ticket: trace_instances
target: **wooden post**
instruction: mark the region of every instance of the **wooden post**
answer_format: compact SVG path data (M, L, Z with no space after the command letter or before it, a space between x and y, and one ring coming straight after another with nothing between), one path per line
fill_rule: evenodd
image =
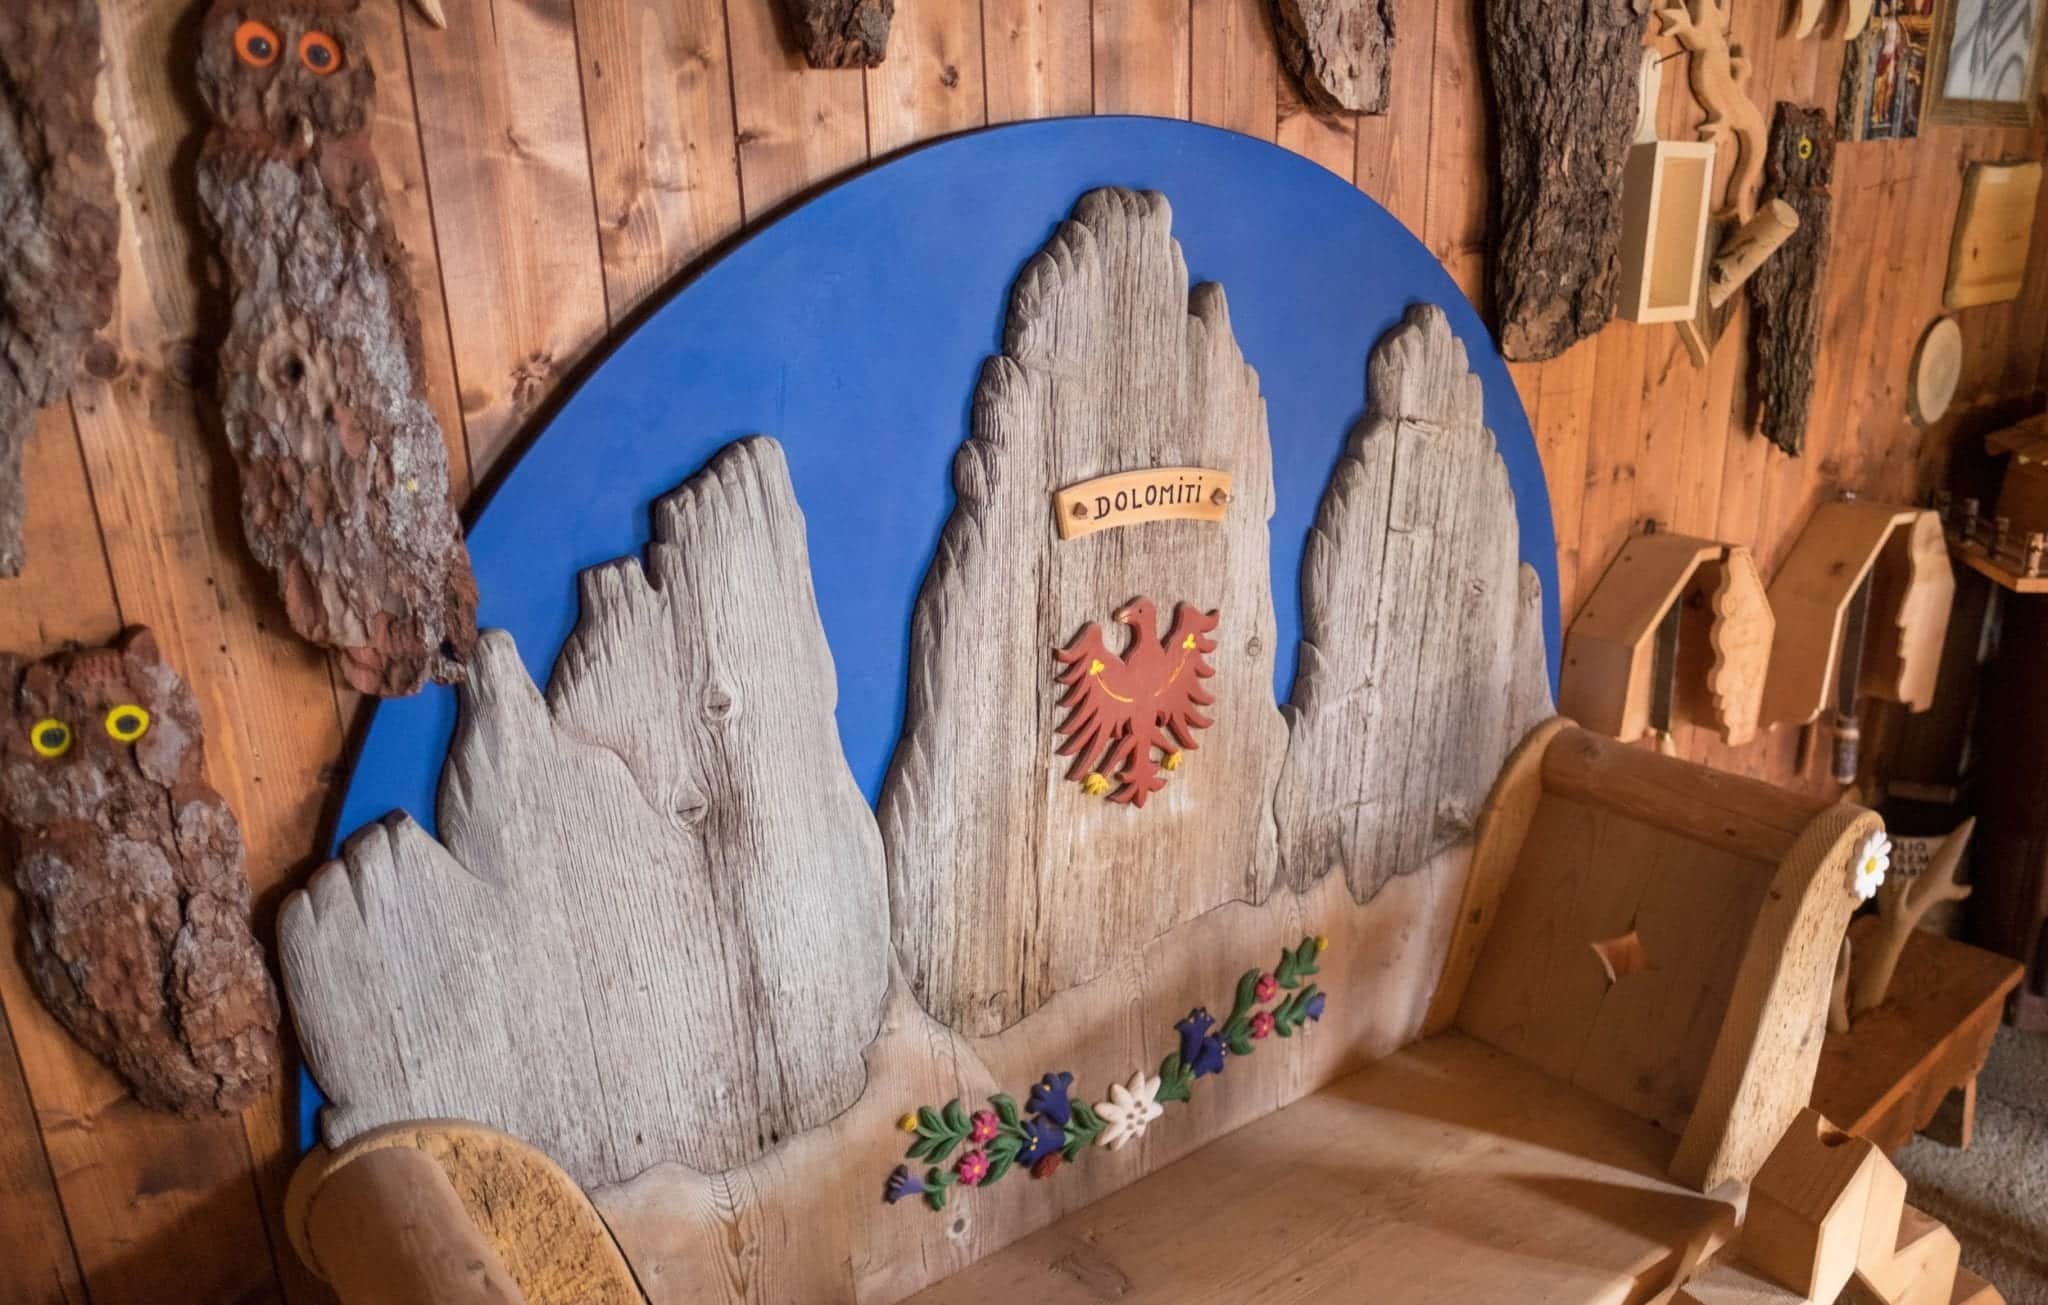
M1781 198L1773 198L1749 220L1725 239L1713 260L1707 274L1707 297L1710 308L1720 309L1741 289L1755 271L1797 231L1800 221L1797 210Z
M469 1216L440 1165L429 1154L407 1147L386 1147L364 1153L326 1178L307 1212L307 1235L315 1266L347 1305L525 1305L525 1299L498 1255Z

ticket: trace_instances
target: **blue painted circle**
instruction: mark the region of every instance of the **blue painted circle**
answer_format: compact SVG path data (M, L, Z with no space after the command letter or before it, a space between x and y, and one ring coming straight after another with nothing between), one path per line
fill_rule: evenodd
M1369 197L1311 161L1257 139L1175 120L1096 116L982 130L914 150L829 189L753 234L676 293L591 373L494 491L468 535L485 625L509 630L539 685L577 618L576 573L646 546L650 502L679 484L731 439L762 432L782 441L807 526L818 605L838 673L840 734L852 772L873 802L900 728L913 603L951 505L950 460L969 429L969 403L983 359L998 351L1012 282L1086 190L1110 184L1165 193L1192 279L1224 285L1234 333L1267 399L1277 505L1271 526L1277 693L1284 702L1295 669L1301 552L1331 470L1363 408L1368 352L1416 300L1442 305L1484 385L1486 410L1516 493L1522 556L1541 576L1553 684L1559 640L1553 531L1538 452L1508 373L1478 315L1426 247ZM433 830L435 786L456 715L453 690L435 688L378 707L350 776L337 827L343 835L398 808ZM307 1083L301 1112L308 1121L318 1096Z

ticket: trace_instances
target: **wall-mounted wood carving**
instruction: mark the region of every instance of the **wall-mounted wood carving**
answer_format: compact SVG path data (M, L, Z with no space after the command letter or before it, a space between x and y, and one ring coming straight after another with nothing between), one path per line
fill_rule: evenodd
M884 60L893 16L894 0L759 0L783 4L809 66L815 69L851 69L877 66Z
M1392 0L1273 0L1273 16L1278 58L1302 89L1304 101L1317 110L1380 114L1387 111L1390 63L1395 35L1395 6Z
M276 1070L278 1003L260 948L251 934L242 840L236 817L203 775L203 726L196 701L176 672L161 659L150 632L137 628L110 647L63 652L31 664L0 655L0 859L9 862L26 911L25 960L34 989L78 1042L119 1072L143 1104L193 1115L236 1111L264 1095Z
M1819 507L1769 586L1769 601L1778 623L1766 684L1762 719L1771 723L1812 723L1828 708L1836 737L1835 774L1840 783L1853 782L1859 736L1857 702L1865 697L1904 704L1910 712L1930 707L1954 592L1954 579L1939 517L1933 511L1846 498Z
M6 6L0 14L0 578L18 575L25 563L23 453L37 410L64 395L90 335L109 321L114 310L119 270L115 174L94 105L102 61L98 0L43 0Z
M1648 13L1626 3L1583 5L1573 0L1487 0L1485 45L1499 149L1498 236L1491 265L1501 353L1514 361L1538 361L1553 357L1606 324L1612 310L1621 224L1622 177L1637 114L1638 68Z
M1069 714L1057 729L1066 739L1058 754L1072 759L1066 774L1091 795L1140 807L1166 784L1162 771L1178 771L1185 752L1198 749L1197 734L1215 722L1206 712L1216 702L1203 683L1216 674L1208 656L1216 651L1219 615L1182 602L1175 609L1171 628L1160 634L1156 603L1141 597L1119 609L1113 618L1131 629L1129 645L1121 656L1109 648L1100 624L1089 622L1055 658L1060 667L1057 681L1068 689L1058 706Z
M1629 150L1623 180L1623 221L1615 315L1638 323L1679 321L1692 317L1699 307L1707 229L1711 212L1716 147L1705 141L1660 141L1654 125L1661 81L1659 55L1645 50L1639 76L1639 117L1635 139Z
M1777 106L1765 168L1764 198L1782 200L1798 214L1798 228L1748 281L1753 323L1752 387L1763 434L1794 457L1803 450L1814 381L1831 221L1830 188L1835 145L1833 130L1825 112L1781 101Z
M1114 474L1061 489L1054 496L1055 519L1061 539L1081 538L1101 530L1164 520L1222 521L1231 499L1232 479L1227 472L1195 467L1147 468Z
M1748 742L1756 731L1775 624L1757 566L1747 548L1658 531L1631 537L1587 599L1565 640L1558 710L1588 728L1630 743L1651 733L1663 746L1675 725L1690 722L1714 730L1731 746Z
M1715 215L1722 220L1743 222L1754 212L1757 187L1763 173L1766 132L1764 118L1747 94L1750 66L1739 45L1729 43L1729 10L1732 0L1678 0L1655 11L1662 34L1675 36L1689 53L1688 74L1692 95L1707 115L1698 130L1702 141L1715 142L1724 132L1734 137L1736 154L1722 202Z
M1951 309L2008 301L2018 297L2025 279L2044 165L2034 161L2010 164L1972 163L1967 169L1951 243L1949 269L1944 291L1944 306Z
M1418 304L1372 351L1365 418L1352 432L1320 507L1302 570L1303 641L1290 707L1288 751L1275 802L1285 876L1299 889L1340 868L1355 900L1370 901L1394 875L1414 872L1445 847L1468 837L1504 758L1527 731L1551 713L1535 578L1519 565L1513 496L1491 432L1484 425L1481 386L1440 308Z
M286 981L310 1065L331 1099L321 1133L334 1147L379 1124L443 1115L477 1119L538 1145L586 1185L623 1180L667 1159L714 1171L742 1163L844 1110L866 1082L862 1054L880 1022L889 961L882 853L872 816L841 756L833 714L836 682L812 594L802 521L778 446L758 438L731 446L656 508L648 566L626 558L582 575L583 619L563 650L544 702L504 634L486 634L462 692L462 719L441 784L441 845L402 815L362 832L283 909L280 926Z
M928 1012L960 1032L994 1033L1096 973L1133 946L1226 901L1264 896L1275 859L1269 799L1286 737L1272 693L1275 625L1269 585L1270 450L1257 378L1235 345L1221 288L1190 285L1164 197L1121 190L1092 191L1017 279L1002 354L986 363L973 402L973 433L953 461L957 501L916 607L905 725L878 810L889 860L894 940L911 987ZM1048 672L1047 652L1140 593L1223 614L1208 691L1217 700L1200 763L1188 765L1144 811L1090 797L1049 761L1064 690ZM1161 521L1061 542L1048 519L1055 488L1136 465L1213 467L1233 475L1233 505L1223 522Z
M355 0L285 0L257 15L238 0L217 0L204 22L198 66L199 88L214 120L199 160L199 198L227 270L234 301L230 329L220 353L220 398L227 439L240 469L243 528L255 557L275 575L292 627L301 637L330 649L340 673L359 691L386 695L414 693L427 679L456 680L475 638L476 588L450 494L444 435L425 397L420 332L411 284L383 195L369 134L374 107L374 76L354 20Z

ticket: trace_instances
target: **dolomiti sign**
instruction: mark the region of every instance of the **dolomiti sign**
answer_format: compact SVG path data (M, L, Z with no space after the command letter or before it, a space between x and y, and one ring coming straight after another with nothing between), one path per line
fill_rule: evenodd
M1222 519L1231 497L1232 478L1229 472L1197 467L1167 467L1136 470L1105 476L1061 489L1054 494L1055 516L1061 539L1075 539L1103 530L1145 522L1174 519L1216 522Z

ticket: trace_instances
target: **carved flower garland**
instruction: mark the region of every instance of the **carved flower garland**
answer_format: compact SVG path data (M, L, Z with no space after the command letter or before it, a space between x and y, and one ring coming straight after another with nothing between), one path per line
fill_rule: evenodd
M1157 1074L1135 1071L1126 1082L1109 1085L1106 1101L1094 1105L1071 1097L1072 1073L1048 1072L1031 1088L1022 1107L1007 1093L990 1096L987 1109L970 1112L958 1097L941 1107L924 1106L903 1116L898 1127L914 1136L906 1158L927 1164L921 1176L907 1164L896 1166L886 1181L883 1198L889 1203L920 1196L932 1210L944 1210L950 1188L988 1186L1022 1165L1036 1178L1046 1178L1085 1152L1091 1143L1112 1152L1139 1138L1170 1102L1189 1102L1196 1080L1223 1072L1230 1057L1251 1056L1258 1042L1275 1033L1286 1039L1323 1015L1327 996L1309 981L1328 939L1316 935L1287 950L1273 971L1249 970L1239 980L1230 1016L1220 1024L1201 1006L1174 1025L1179 1047L1162 1061Z
M1891 842L1885 832L1877 831L1867 836L1859 848L1852 866L1851 889L1860 902L1870 900L1884 883L1890 867Z

